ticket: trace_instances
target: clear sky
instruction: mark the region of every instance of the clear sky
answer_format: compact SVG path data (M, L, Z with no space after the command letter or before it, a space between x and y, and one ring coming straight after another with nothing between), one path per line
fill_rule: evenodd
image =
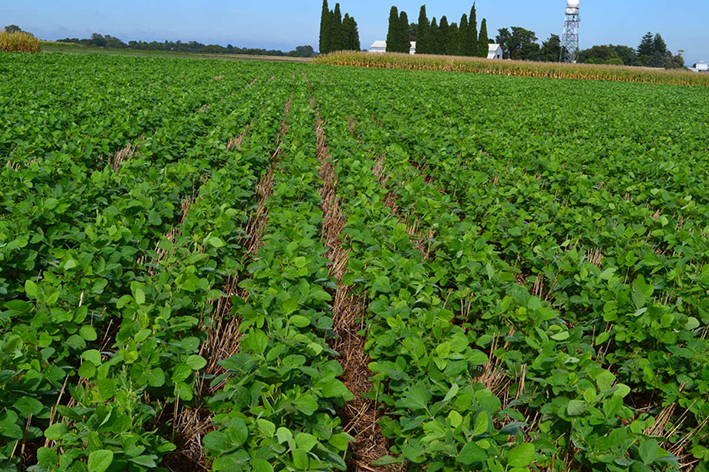
M206 43L231 44L242 47L259 47L289 50L298 45L309 44L317 48L321 0L262 0L258 1L222 0L28 0L22 1L2 0L0 4L0 23L16 24L44 39L56 39L66 37L87 37L93 32L113 35L125 40L195 40ZM581 0L582 23L581 36L582 49L597 44L623 44L636 47L645 31L660 32L673 52L684 48L688 64L701 60L709 61L709 2L705 0L624 0ZM506 0L477 0L478 20L487 17L491 37L495 35L498 27L521 26L535 31L540 39L545 39L552 33L561 34L566 0ZM385 39L389 9L393 3L370 0L342 0L342 10L354 16L359 24L362 46L367 47L376 39ZM426 3L429 17L447 15L450 21L459 21L461 15L469 11L472 0L439 0ZM407 12L411 21L416 21L422 0L397 1L396 5Z

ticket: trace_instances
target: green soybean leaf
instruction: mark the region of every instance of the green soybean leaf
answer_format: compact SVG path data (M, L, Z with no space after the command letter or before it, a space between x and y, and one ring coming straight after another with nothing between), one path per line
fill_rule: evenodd
M534 460L535 452L533 444L528 443L524 443L509 451L507 457L508 465L512 467L528 467Z
M257 424L262 433L268 438L272 438L275 434L276 428L275 424L265 419L258 419Z
M88 325L83 325L79 330L79 334L84 340L89 341L94 341L98 338L97 334L95 330L92 326Z
M114 453L108 450L98 450L90 453L88 461L88 472L105 472L113 461Z
M313 395L307 394L303 394L298 397L294 402L296 409L308 416L312 416L316 412L318 408L318 404L316 399Z
M250 462L251 467L253 468L254 472L274 472L274 470L270 463L265 460L261 459L252 459Z
M136 464L149 468L153 468L157 467L157 464L153 458L149 456L145 455L142 455L137 457L130 459L130 461Z
M13 407L25 416L33 415L37 415L41 413L44 407L42 403L35 399L27 396L24 396L14 402Z
M222 432L218 431L214 431L204 436L203 441L206 448L219 454L225 453L231 449L232 445L228 439L226 434Z
M660 458L660 452L661 450L657 441L653 439L649 439L642 442L639 447L639 454L641 459L645 465L649 465L653 463Z
M487 432L489 425L489 420L487 412L481 412L476 418L475 422L475 426L473 430L473 436L481 435Z
M481 462L487 460L487 453L483 449L473 442L468 442L462 449L456 458L456 461L462 464L466 465L470 465L476 462Z
M61 439L64 435L68 433L68 429L65 423L55 423L47 428L44 434L47 439L55 441Z
M204 358L198 355L192 355L187 359L186 364L193 370L199 370L206 366L207 362Z
M579 400L571 400L567 406L567 414L570 416L577 416L581 415L588 409L588 405L586 402Z

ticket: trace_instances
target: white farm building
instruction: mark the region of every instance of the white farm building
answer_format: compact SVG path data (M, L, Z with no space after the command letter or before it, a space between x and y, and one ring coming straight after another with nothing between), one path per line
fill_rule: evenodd
M488 54L487 58L490 59L503 59L503 51L502 47L498 44L489 44L488 49Z
M386 53L387 41L375 41L372 45L369 50L370 53ZM409 54L415 54L416 50L416 42L411 42L410 51L409 49Z
M690 69L695 72L705 73L709 73L709 65L705 62L700 62L695 65L696 66Z
M503 51L500 45L496 44L489 44L488 51L487 59L503 59ZM375 41L371 46L368 53L373 53L377 54L386 52L387 42L385 41ZM412 40L410 48L409 54L416 54L416 42Z

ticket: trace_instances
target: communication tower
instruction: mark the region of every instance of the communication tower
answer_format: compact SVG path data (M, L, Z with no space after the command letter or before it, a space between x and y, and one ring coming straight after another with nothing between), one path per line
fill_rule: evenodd
M580 48L579 46L580 30L580 0L567 0L567 5L565 13L566 16L562 38L561 57L561 62L572 63L576 63L577 61Z

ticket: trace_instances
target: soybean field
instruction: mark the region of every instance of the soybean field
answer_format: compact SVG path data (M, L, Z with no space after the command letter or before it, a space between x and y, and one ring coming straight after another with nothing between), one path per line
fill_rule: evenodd
M709 471L709 90L703 87L340 67L326 65L103 56L2 54L0 70L0 471L219 471L242 472L307 471L551 471Z

